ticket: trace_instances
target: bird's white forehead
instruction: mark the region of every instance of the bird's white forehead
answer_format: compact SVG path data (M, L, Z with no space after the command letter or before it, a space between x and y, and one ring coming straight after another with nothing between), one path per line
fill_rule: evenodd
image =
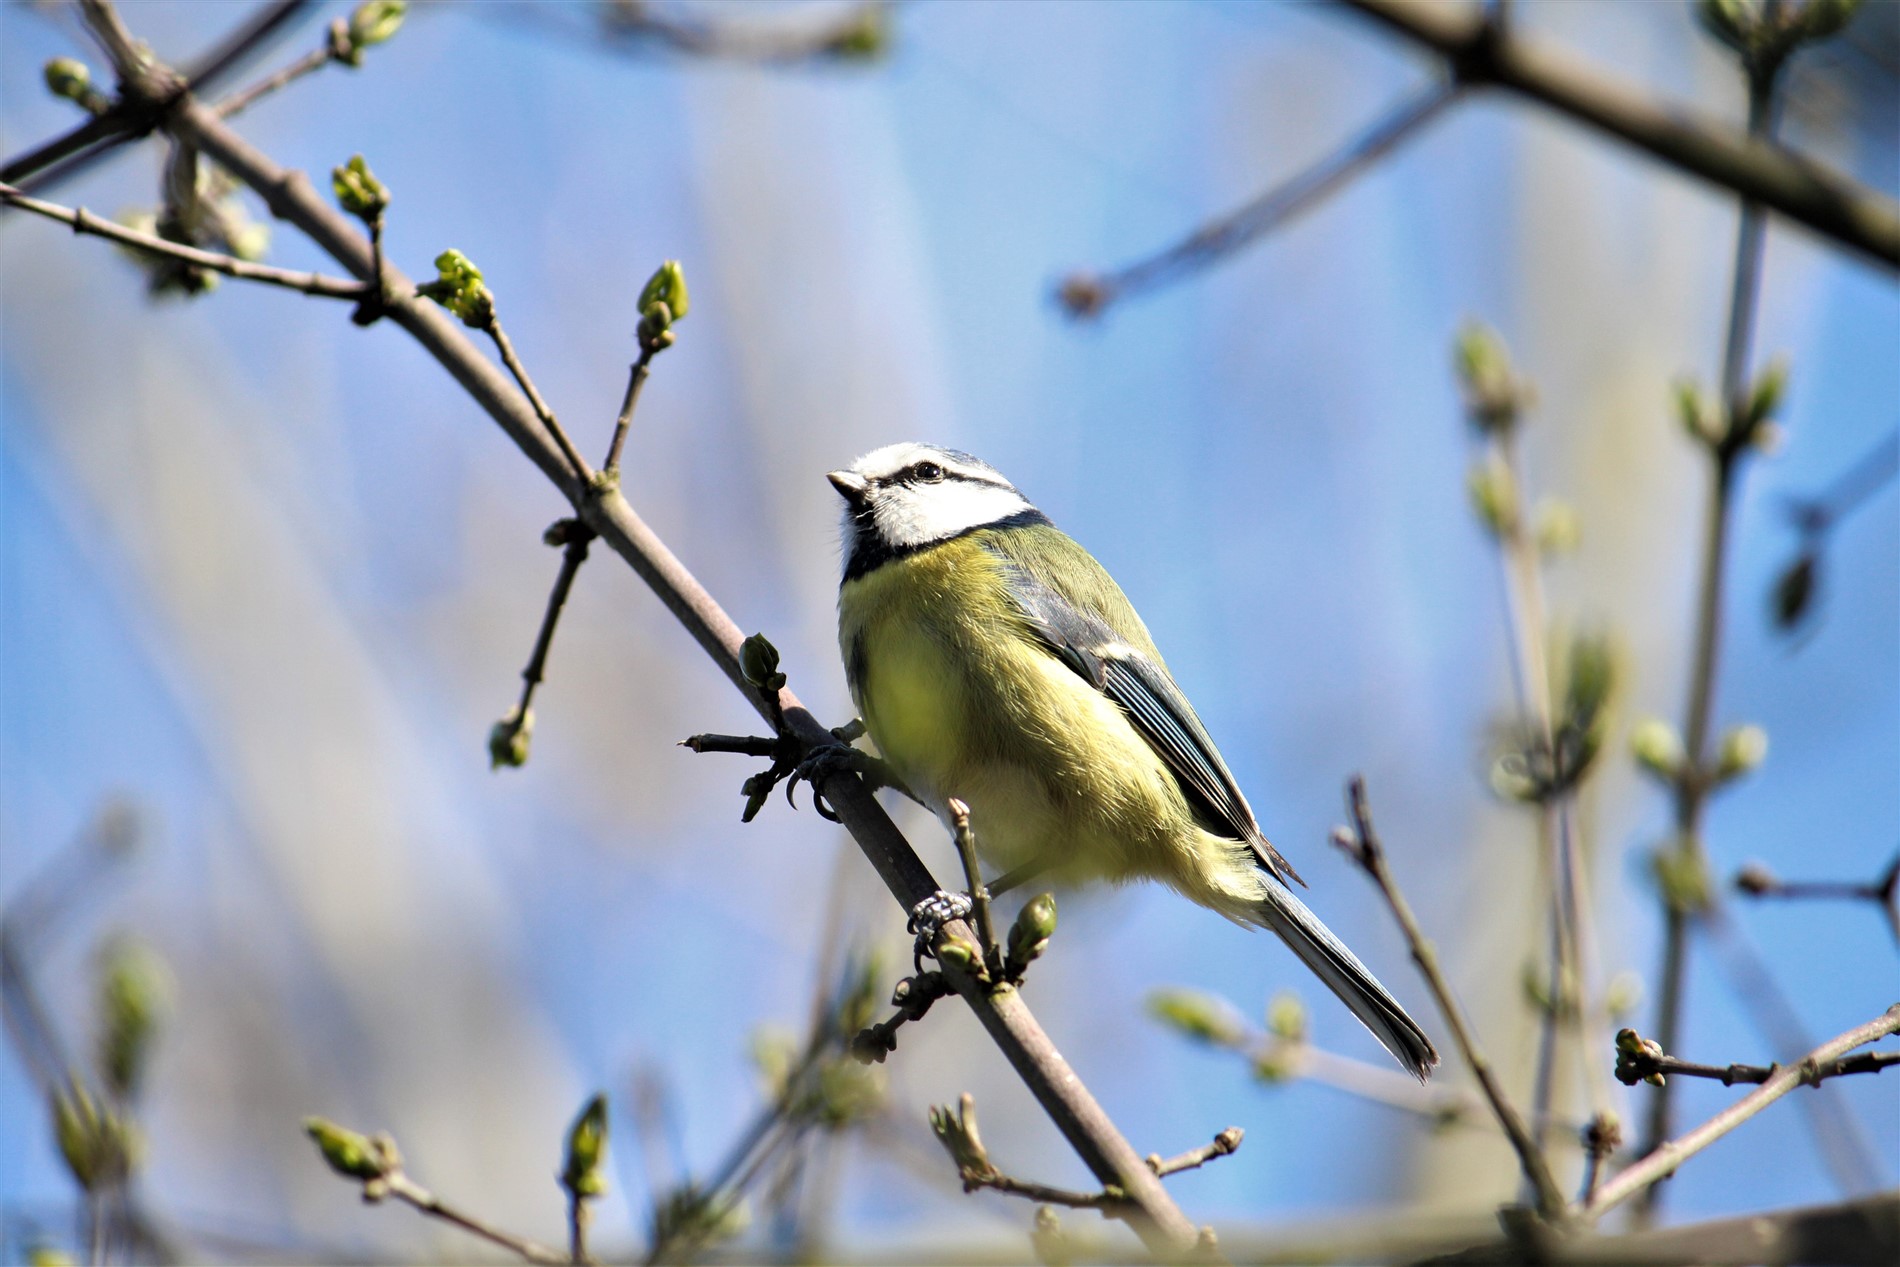
M927 460L937 462L948 474L967 476L1005 485L1009 482L992 467L966 453L917 442L900 442L877 449L858 458L848 469L872 482L888 479L918 463Z

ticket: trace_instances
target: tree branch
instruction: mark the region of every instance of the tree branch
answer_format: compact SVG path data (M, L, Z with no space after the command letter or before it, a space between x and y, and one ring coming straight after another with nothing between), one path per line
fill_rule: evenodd
M1681 1163L1736 1128L1796 1087L1817 1081L1820 1070L1851 1051L1900 1031L1900 1003L1896 1003L1878 1018L1853 1029L1821 1045L1797 1063L1778 1069L1756 1090L1681 1137L1662 1144L1600 1188L1590 1202L1576 1210L1583 1217L1593 1219L1673 1173Z
M589 495L526 400L495 364L477 350L443 311L413 298L414 283L389 268L387 316L420 343L491 417L613 550L627 562L756 709L769 720L778 707L795 737L812 748L838 742L788 689L771 702L745 683L738 666L741 630L615 490ZM1015 990L992 994L966 972L948 977L1079 1156L1104 1183L1119 1186L1129 1198L1123 1213L1151 1249L1175 1254L1196 1243L1193 1227L1064 1060ZM319 198L303 173L282 169L227 126L207 106L188 97L179 103L168 126L263 197L273 214L294 224L354 275L367 279L373 274L369 245L346 218ZM859 779L840 772L827 779L823 792L899 904L907 911L942 888Z
M1057 288L1057 299L1070 317L1098 317L1110 305L1133 294L1158 287L1211 266L1262 237L1332 195L1430 123L1460 96L1461 86L1447 79L1407 97L1346 144L1235 210L1198 227L1183 240L1151 256L1103 275L1081 272L1071 274Z
M1462 1055L1519 1158L1521 1169L1533 1188L1539 1211L1550 1219L1560 1217L1567 1207L1540 1147L1507 1096L1469 1026L1439 966L1434 946L1424 935L1410 907L1387 868L1383 848L1373 826L1363 779L1355 775L1348 784L1348 803L1354 826L1337 830L1333 842L1355 860L1375 882L1399 924L1414 958Z
M82 207L75 209L29 197L11 185L0 183L0 202L69 225L75 234L98 236L135 250L173 259L239 279L272 285L319 297L361 301L369 291L364 283L311 272L299 272L255 264L232 256L204 250L135 230L96 216Z
M1393 32L1439 55L1462 83L1505 88L1644 151L1671 166L1754 201L1891 270L1900 270L1900 207L1893 200L1764 139L1741 136L1677 107L1657 105L1626 85L1603 76L1564 53L1504 33L1473 8L1408 0L1337 0Z

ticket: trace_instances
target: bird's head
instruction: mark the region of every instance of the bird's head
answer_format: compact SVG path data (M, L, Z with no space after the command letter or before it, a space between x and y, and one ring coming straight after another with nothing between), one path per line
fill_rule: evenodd
M860 575L883 562L981 528L1005 523L1046 522L1032 504L996 469L967 453L908 441L888 446L863 456L846 469L829 472L827 477L846 502L841 537L847 576Z

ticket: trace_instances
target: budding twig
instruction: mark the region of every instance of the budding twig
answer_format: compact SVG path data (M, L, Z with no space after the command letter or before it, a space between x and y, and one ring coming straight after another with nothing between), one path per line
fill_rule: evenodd
M491 304L486 315L487 321L479 326L494 342L506 367L528 399L532 408L569 463L577 482L583 486L588 485L594 473L582 458L549 406L540 394L517 355Z
M318 297L361 301L370 290L364 283L313 272L294 271L256 264L225 254L208 251L126 227L95 215L82 207L74 209L34 198L10 185L0 183L0 201L69 226L76 234L102 237L129 248L172 259L239 279L272 285Z
M1661 1087L1669 1074L1721 1081L1725 1085L1766 1083L1785 1067L1778 1064L1760 1066L1735 1063L1724 1066L1709 1065L1680 1059L1664 1053L1659 1045L1627 1029L1618 1034L1615 1074L1619 1081L1630 1086L1646 1081ZM1860 1053L1817 1064L1806 1070L1806 1080L1813 1086L1831 1078L1862 1073L1878 1073L1889 1066L1900 1064L1900 1051Z
M966 802L951 797L946 804L952 821L955 838L974 910L975 925L982 944L982 952L986 962L995 959L999 952L990 907L990 893L983 883L974 834L970 822L970 811ZM991 963L992 972L1000 971L1000 965Z
M1817 1081L1821 1070L1853 1050L1900 1031L1900 1002L1875 1019L1824 1043L1799 1062L1779 1068L1754 1091L1683 1136L1663 1143L1601 1187L1593 1199L1575 1212L1591 1220L1670 1175L1686 1160L1757 1114L1794 1088Z
M1387 868L1383 848L1374 830L1363 779L1355 775L1348 784L1348 801L1354 827L1337 829L1333 842L1356 861L1375 882L1399 924L1419 968L1466 1064L1470 1067L1492 1111L1518 1155L1521 1168L1533 1188L1538 1210L1548 1218L1562 1217L1566 1207L1541 1148L1506 1095L1489 1062L1480 1048L1439 966L1434 946L1424 935L1410 907Z
M1216 1135L1210 1143L1165 1160L1157 1154L1150 1154L1145 1160L1158 1177L1164 1177L1187 1170L1196 1169L1215 1159L1233 1154L1240 1146L1244 1133L1240 1127L1229 1127Z

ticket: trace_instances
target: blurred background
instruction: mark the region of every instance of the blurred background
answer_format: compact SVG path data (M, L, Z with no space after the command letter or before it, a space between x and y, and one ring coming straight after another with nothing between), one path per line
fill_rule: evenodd
M1450 361L1455 332L1471 318L1496 326L1538 396L1524 436L1530 485L1576 506L1581 540L1548 574L1558 622L1614 636L1623 682L1604 755L1581 804L1604 978L1633 972L1639 1029L1651 1014L1661 917L1644 857L1670 830L1669 798L1626 755L1633 723L1683 710L1705 465L1673 416L1672 383L1717 374L1733 250L1734 200L1503 96L1467 100L1331 200L1220 266L1076 323L1051 298L1063 275L1137 260L1334 149L1438 70L1373 27L1324 4L912 3L892 11L877 55L757 65L612 33L598 5L417 5L395 39L254 106L237 127L277 161L319 176L359 151L391 190L389 258L418 278L447 246L480 264L518 351L584 453L602 452L624 387L640 284L663 258L682 260L694 302L647 387L626 452L625 494L742 625L775 640L794 689L832 725L851 714L835 649L836 499L822 473L895 439L947 442L994 463L1119 578L1323 916L1436 1034L1444 1033L1374 890L1325 843L1350 772L1366 774L1392 863L1513 1088L1528 1086L1537 1025L1519 982L1542 945L1534 819L1489 791L1490 742L1512 705L1498 564L1464 488L1472 447ZM395 1133L418 1180L505 1225L562 1244L561 1132L593 1089L613 1100L613 1193L600 1204L597 1244L624 1254L644 1236L652 1186L712 1171L759 1109L758 1028L802 1029L851 946L881 954L880 995L909 964L901 916L842 830L778 800L742 827L738 787L755 763L675 747L690 732L756 730L757 719L634 576L605 550L582 573L552 653L527 767L490 771L486 733L513 701L559 558L539 536L568 507L479 410L397 329L352 327L345 306L230 281L206 297L149 299L140 267L104 244L8 211L0 249L0 904L14 901L112 811L135 840L31 946L31 973L71 1048L90 1047L99 945L129 935L167 964L169 1007L144 1088L142 1202L208 1253L307 1257L472 1251L411 1212L362 1206L302 1137L306 1113ZM1799 544L1787 513L1891 437L1900 414L1900 302L1891 277L1779 222L1770 229L1757 349L1791 366L1780 451L1748 468L1737 511L1715 720L1767 729L1767 763L1713 803L1707 840L1722 883L1749 859L1790 878L1872 879L1900 846L1900 505L1889 482L1830 537L1816 611L1793 635L1773 628L1767 595ZM1232 1053L1188 1044L1148 1016L1151 991L1181 985L1227 998L1251 1018L1287 989L1308 999L1315 1045L1379 1063L1377 1044L1275 943L1151 887L1059 895L1063 922L1025 997L1137 1151L1173 1154L1241 1125L1239 1154L1169 1182L1190 1217L1232 1233L1386 1214L1490 1222L1517 1180L1495 1132L1452 1129L1305 1078L1268 1086ZM966 1198L923 1125L925 1107L974 1092L992 1156L1014 1176L1085 1188L1089 1177L961 1006L944 1005L900 1039L876 1124L827 1144L799 1234L870 1254L969 1244L1021 1253L1032 1207L991 1193ZM1733 904L1734 953L1695 943L1681 1056L1717 1063L1780 1058L1744 965L1766 962L1810 1039L1838 1034L1893 1002L1896 938L1873 905ZM1672 1219L1825 1201L1900 1181L1900 1077L1807 1090L1726 1139L1669 1184ZM1896 5L1880 1L1789 82L1789 142L1890 195L1900 183ZM1686 4L1526 4L1515 20L1631 82L1741 126L1742 81ZM74 1198L35 1079L0 1057L0 1245L70 1240ZM15 155L77 121L40 81L49 57L99 58L64 7L0 7L0 149ZM131 147L47 196L110 215L156 203L162 151ZM140 0L126 22L174 65L214 44L245 6ZM664 5L689 20L791 25L829 20L835 5ZM1823 1163L1816 1125L1849 1121L1881 1168L1841 1184ZM329 4L292 25L239 83L320 45ZM892 805L940 879L956 868L935 824ZM1679 1122L1698 1122L1738 1093L1699 1081L1679 1087ZM269 260L317 269L330 262L280 226ZM787 1233L762 1219L743 1244L769 1248ZM1616 1090L1632 1127L1651 1087Z

